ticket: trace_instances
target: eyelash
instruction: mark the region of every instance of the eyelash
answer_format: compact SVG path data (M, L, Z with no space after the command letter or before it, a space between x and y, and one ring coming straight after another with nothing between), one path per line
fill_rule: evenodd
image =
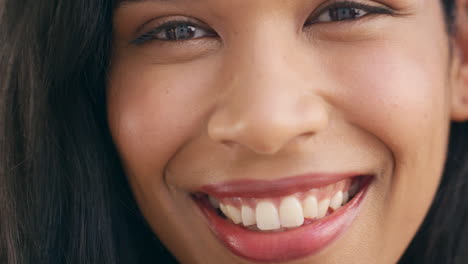
M363 11L365 14L356 18L348 19L350 18L340 19L335 21L323 22L318 23L335 23L345 21L352 22L360 19L369 15L390 15L392 16L396 14L389 8L378 6L374 6L356 2L352 1L344 0L346 1L338 1L319 9L316 13L317 14L310 17L305 24L307 26L315 24L316 20L322 16L327 14L332 15L332 9L335 15L338 15L340 10L347 9L354 10L356 13L356 10ZM358 15L357 13L353 14Z
M152 40L165 41L184 41L182 40L171 40L157 39L157 35L165 32L167 36L167 34L174 34L174 31L170 32L169 30L174 30L175 28L183 26L187 29L191 29L202 30L209 34L202 37L215 37L218 35L214 31L206 27L200 26L200 25L187 20L175 20L171 21L165 23L155 28L133 40L132 43L139 45ZM185 39L183 40L190 40L195 38Z
M315 24L344 23L353 22L369 15L394 15L394 12L390 8L374 6L347 0L342 1L338 1L319 9L316 14L308 18L304 26L311 26ZM199 38L214 37L218 36L215 31L186 19L184 20L175 20L164 23L151 30L132 41L132 44L140 45L153 40L168 42L174 42L192 40ZM190 34L196 35L196 30L201 30L208 34L197 37L189 37L184 39L164 39L158 38L158 34L165 34L167 38L169 34L177 34L174 30L179 27L183 27L187 30L191 30ZM343 11L347 9L353 12L352 15L357 17L352 18L347 18L323 22L317 22L317 19L327 14L331 18L332 14L336 16L340 14L339 11ZM350 13L342 13L340 15L350 15ZM364 16L359 12L365 12ZM188 32L182 31L183 34Z

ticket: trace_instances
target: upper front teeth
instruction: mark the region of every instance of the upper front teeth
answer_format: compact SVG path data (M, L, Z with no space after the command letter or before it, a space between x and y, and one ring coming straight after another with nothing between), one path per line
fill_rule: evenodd
M335 190L331 196L322 193L310 191L309 193L292 195L278 199L241 199L237 198L233 199L228 198L221 200L221 202L210 196L210 202L214 207L218 206L227 218L236 224L241 224L245 226L255 226L260 230L271 230L280 229L281 227L290 228L301 226L304 222L304 218L315 219L323 218L327 215L329 208L336 210L349 201L349 197L357 192L358 187L343 188L343 186L348 187L350 184L344 184L340 190ZM350 191L354 192L352 195Z
M318 215L318 202L315 196L310 196L304 200L303 205L303 211L304 217L309 218L316 218Z
M258 203L256 209L255 214L256 212L256 217L257 227L261 230L268 230L279 229L280 227L280 222L277 208L276 207L273 203L264 201Z
M286 197L281 201L280 208L280 218L281 226L284 227L293 227L300 226L303 224L304 220L303 210L302 206L297 198L293 197Z
M242 222L244 226L248 226L256 224L256 215L253 209L248 206L242 206L241 211Z
M238 224L242 222L241 214L240 210L233 206L229 205L227 205L227 209L228 215L229 215L231 220L236 224Z

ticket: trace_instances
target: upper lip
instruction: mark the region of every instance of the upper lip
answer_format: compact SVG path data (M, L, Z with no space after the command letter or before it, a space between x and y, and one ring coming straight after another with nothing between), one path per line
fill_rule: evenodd
M287 177L276 180L253 180L249 179L229 181L215 184L205 185L200 188L201 192L205 193L216 198L240 197L259 198L263 198L279 196L284 196L299 192L303 192L313 188L319 188L338 182L347 178L353 178L359 176L371 176L366 174L349 172L350 173L312 173Z

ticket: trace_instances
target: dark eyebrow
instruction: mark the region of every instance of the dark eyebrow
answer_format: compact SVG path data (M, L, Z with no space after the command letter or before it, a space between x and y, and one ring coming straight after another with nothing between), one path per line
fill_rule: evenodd
M175 2L178 0L117 0L117 5L115 6L119 7L131 4L147 2Z

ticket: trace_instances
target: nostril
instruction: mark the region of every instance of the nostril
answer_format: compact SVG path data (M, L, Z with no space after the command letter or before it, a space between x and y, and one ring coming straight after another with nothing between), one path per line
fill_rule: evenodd
M313 136L318 132L326 128L328 124L328 113L323 103L314 99L301 102L294 95L286 97L278 98L272 101L279 101L272 107L272 103L241 104L236 101L217 106L215 110L211 115L208 121L207 128L207 132L211 140L215 142L231 149L241 146L253 152L263 155L271 155L275 154L284 148L296 138L307 139Z
M236 144L234 141L230 140L221 140L221 142L220 140L221 144L231 148L235 146Z
M317 132L307 132L305 133L304 133L300 136L307 138L314 136L316 133Z

